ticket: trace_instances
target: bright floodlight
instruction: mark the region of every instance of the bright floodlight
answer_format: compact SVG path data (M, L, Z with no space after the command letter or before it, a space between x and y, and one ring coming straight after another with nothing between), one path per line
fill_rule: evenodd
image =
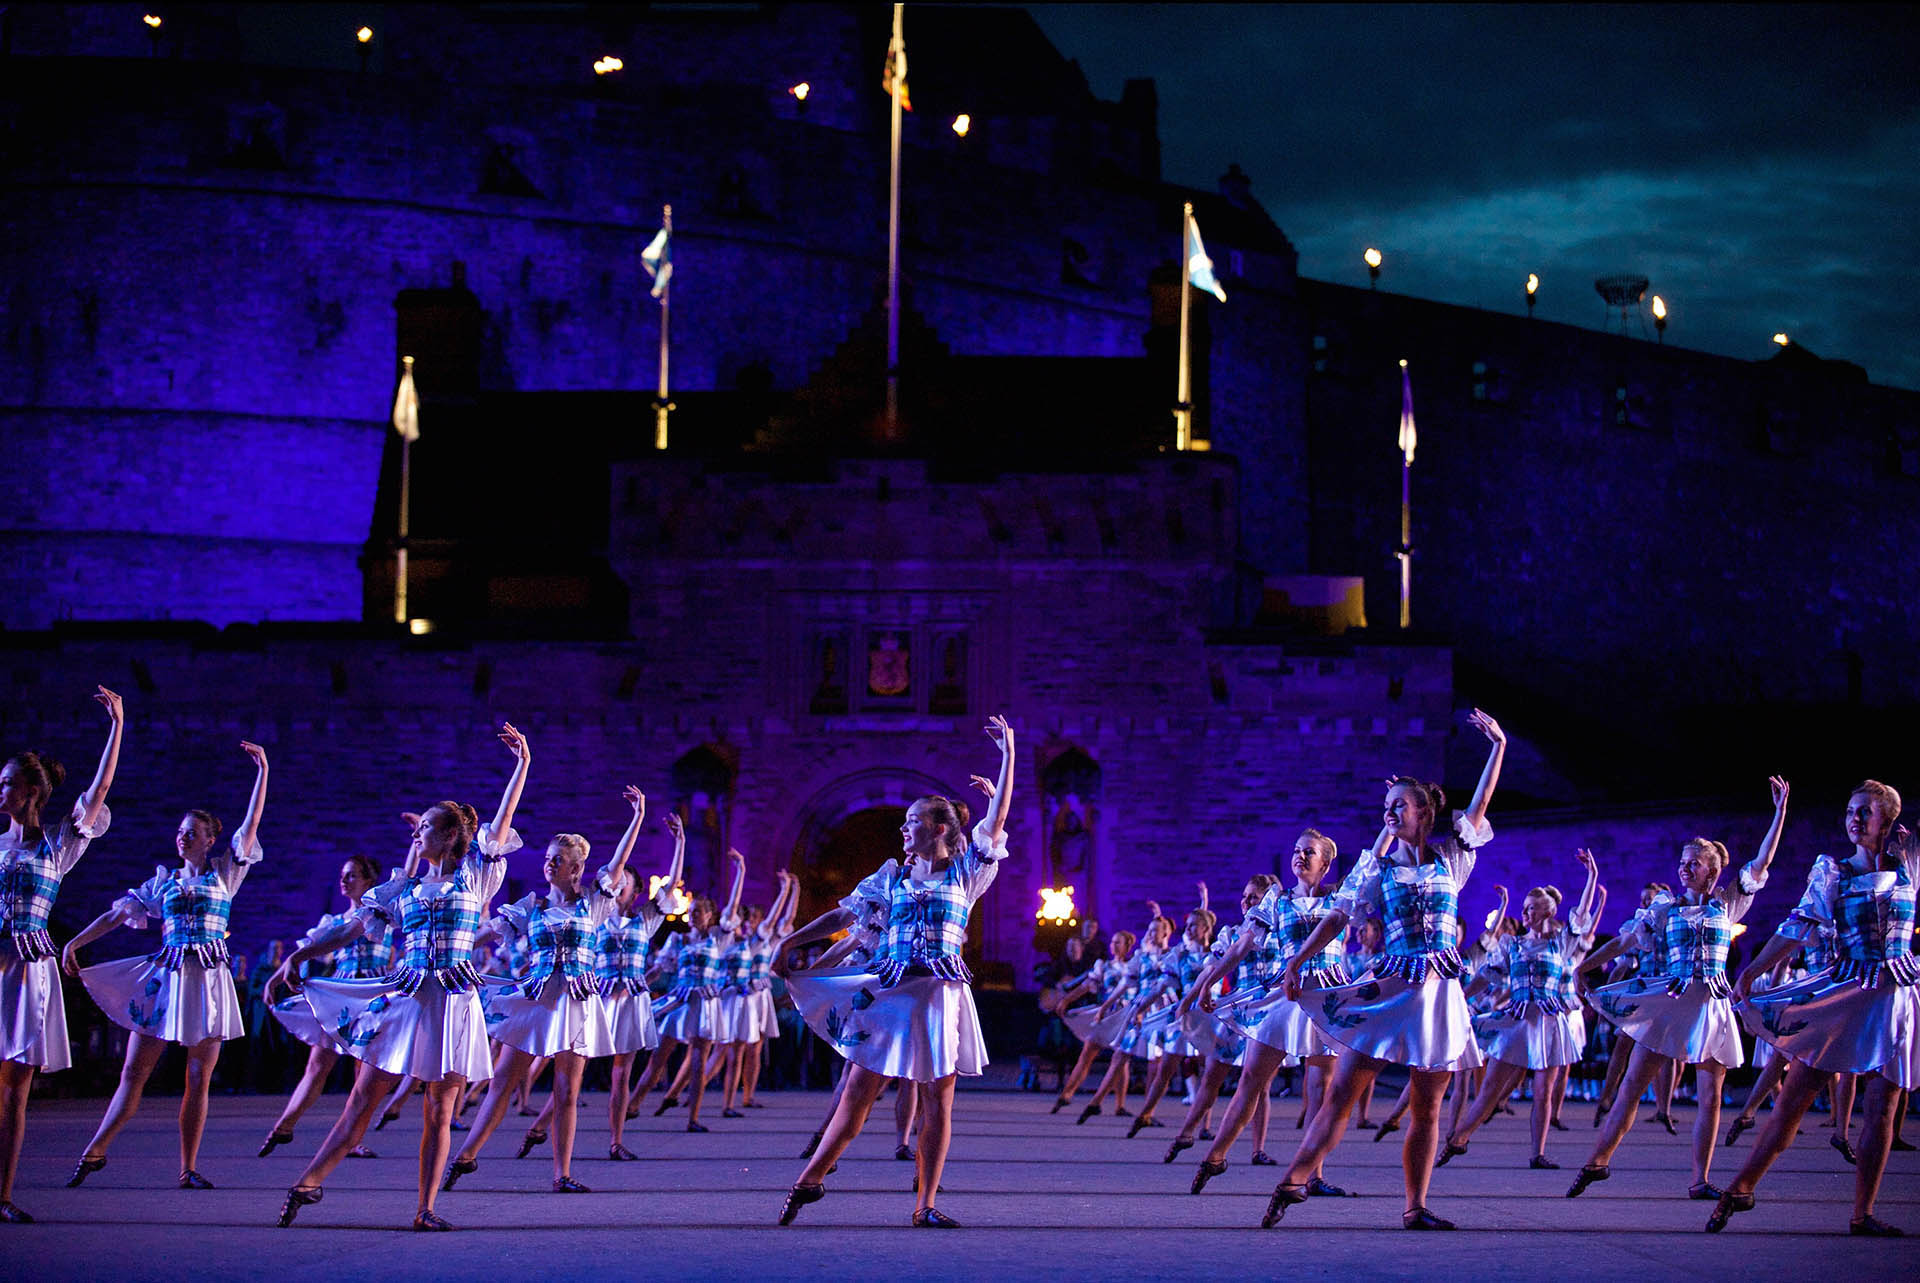
M1370 247L1365 252L1363 256L1365 262L1369 268L1378 269L1383 261L1381 253L1375 248Z
M787 92L798 101L804 103L811 90L810 83L802 81L792 86Z
M1773 335L1772 340L1775 344L1783 348L1789 346L1791 341L1786 333L1782 332L1778 332Z
M1667 308L1662 298L1657 295L1653 297L1651 308L1653 316L1658 320L1664 320L1668 314Z
M355 34L357 42L364 45L370 42L373 37L373 31L370 27L362 26L357 30Z
M1526 283L1526 294L1531 297L1536 294L1539 287L1539 278L1537 274L1529 273Z
M149 28L158 29L162 24L162 18L157 15L149 13L144 15L142 20Z
M956 135L963 138L968 135L971 125L970 115L966 113L961 113L953 120L951 128Z

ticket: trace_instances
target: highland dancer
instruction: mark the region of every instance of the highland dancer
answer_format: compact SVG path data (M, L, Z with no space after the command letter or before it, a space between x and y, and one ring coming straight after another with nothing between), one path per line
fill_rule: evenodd
M268 986L303 990L320 1026L332 1032L341 1050L361 1061L351 1093L322 1146L285 1197L278 1224L289 1227L302 1207L322 1201L324 1179L360 1142L374 1115L402 1077L412 1076L425 1086L414 1230L443 1231L454 1228L433 1209L450 1146L450 1126L467 1083L491 1076L479 975L473 960L475 938L505 875L506 856L522 844L511 824L530 768L530 746L510 723L498 732L516 760L492 823L482 827L472 807L453 801L437 802L420 816L407 861L425 860L427 873L408 878L396 876L365 894L353 916L290 953ZM380 936L394 929L402 933L398 966L382 980L300 980L299 965L369 934Z
M1748 1030L1793 1060L1772 1115L1758 1133L1748 1161L1726 1188L1705 1228L1718 1233L1733 1214L1753 1209L1756 1184L1790 1143L1800 1121L1830 1073L1859 1073L1866 1082L1850 1234L1889 1238L1903 1233L1873 1215L1903 1093L1920 1084L1920 964L1912 950L1920 846L1908 830L1896 827L1902 804L1897 790L1870 779L1852 791L1843 821L1854 851L1839 859L1823 854L1815 861L1801 900L1775 936L1741 974L1734 990ZM1823 930L1834 933L1834 949L1829 965L1801 982L1753 996L1757 978Z
M587 1060L614 1054L613 1032L597 972L597 949L602 929L619 909L613 890L622 878L645 816L645 795L630 785L622 794L634 814L594 886L581 886L591 843L578 833L560 833L551 840L542 869L549 885L545 895L535 891L502 908L481 934L526 940L530 956L529 975L507 984L483 984L482 997L490 1032L502 1047L483 1104L464 1145L448 1166L441 1190L450 1191L459 1177L477 1169L479 1152L504 1118L513 1094L539 1058L552 1060L553 1193L568 1194L591 1192L571 1175L571 1160L578 1119L579 1090ZM543 1135L530 1129L518 1156L523 1157Z
M1558 1169L1544 1153L1556 1086L1584 1051L1586 1033L1574 979L1593 937L1598 870L1592 852L1581 848L1575 855L1588 874L1582 897L1569 916L1570 929L1563 929L1555 916L1562 895L1555 886L1534 887L1522 901L1522 919L1527 931L1504 938L1464 991L1468 1000L1497 985L1507 996L1502 1009L1486 1022L1482 1055L1491 1062L1463 1126L1450 1133L1435 1165L1441 1166L1467 1151L1472 1135L1514 1091L1529 1070L1534 1074L1531 1119L1532 1155L1529 1166L1535 1169Z
M1473 1051L1471 1019L1459 977L1467 966L1458 948L1458 898L1476 863L1476 850L1493 837L1485 814L1498 781L1506 740L1493 718L1475 709L1470 722L1493 743L1469 808L1455 817L1454 832L1436 840L1432 833L1446 806L1438 785L1403 777L1392 780L1385 801L1385 827L1373 850L1365 852L1334 897L1334 907L1302 944L1282 974L1287 996L1300 1000L1303 963L1333 941L1356 914L1379 914L1385 923L1385 949L1362 982L1319 991L1305 1009L1317 1028L1342 1046L1329 1099L1304 1137L1283 1180L1277 1185L1261 1224L1276 1225L1288 1207L1307 1200L1309 1181L1338 1142L1358 1098L1371 1092L1376 1075L1389 1064L1405 1065L1413 1076L1414 1096L1403 1152L1406 1189L1405 1229L1442 1230L1455 1228L1425 1206L1438 1132L1438 1115L1452 1069Z
M248 808L226 854L214 854L222 824L205 810L191 810L181 817L174 840L182 865L173 871L159 865L150 879L129 891L67 944L62 961L67 974L80 977L105 1015L130 1032L119 1085L99 1126L66 1183L72 1188L105 1166L109 1144L136 1114L148 1080L168 1044L181 1044L188 1058L180 1113L180 1188L202 1190L214 1187L197 1169L213 1073L223 1041L246 1036L243 1016L229 963L228 926L233 896L261 856L258 833L268 782L268 760L261 746L243 741L241 747L257 768ZM152 955L80 968L81 949L118 926L141 927L152 917L162 921L161 948Z
M801 1207L825 1197L824 1178L860 1130L887 1078L901 1077L918 1084L922 1117L915 1186L918 1202L910 1223L917 1227L950 1228L958 1224L934 1206L951 1137L951 1114L956 1074L980 1074L988 1060L962 954L972 907L991 885L1006 853L1005 830L1015 756L1014 733L1005 718L994 716L986 729L1002 754L997 785L986 816L968 837L965 805L944 797L921 798L908 809L901 831L906 861L890 860L864 883L863 899L884 900L890 905L887 935L877 960L866 970L792 973L788 988L807 1023L851 1062L846 1089L824 1138L786 1198L778 1223L791 1224ZM790 951L853 925L855 914L837 907L779 944L776 971Z
M1609 974L1608 985L1638 977L1648 982L1650 989L1661 975L1664 967L1664 941L1650 940L1645 946L1635 944L1617 957ZM1612 1109L1635 1043L1631 1035L1616 1029L1592 1125L1598 1129ZM1671 1115L1671 1103L1678 1083L1680 1066L1676 1063L1673 1072L1653 1084L1655 1095L1655 1120L1664 1126L1670 1136L1678 1133ZM1661 895L1671 895L1671 888L1664 883L1650 882L1642 890L1640 904L1641 909L1649 908ZM1611 1024L1611 1018L1602 1007L1595 1007L1596 1017Z
M1136 942L1133 932L1122 930L1115 933L1108 942L1108 957L1099 960L1058 998L1056 1010L1068 1028L1083 1043L1077 1058L1064 1080L1050 1113L1057 1113L1068 1105L1089 1074L1103 1046L1093 1035L1093 1022L1130 980L1129 964ZM1084 997L1091 997L1092 1001L1081 1003Z
M1734 930L1765 883L1784 828L1789 786L1783 778L1770 779L1775 812L1757 854L1725 889L1717 887L1730 858L1724 844L1698 837L1683 846L1678 869L1680 895L1661 895L1593 959L1598 964L1633 947L1660 943L1665 953L1664 977L1653 981L1637 978L1604 987L1594 994L1595 1006L1607 1011L1619 1029L1635 1039L1635 1049L1620 1093L1589 1158L1567 1193L1574 1198L1594 1183L1608 1178L1610 1159L1634 1123L1641 1093L1651 1080L1672 1074L1672 1065L1695 1065L1699 1107L1693 1133L1693 1169L1688 1198L1717 1201L1724 1192L1710 1184L1725 1075L1745 1062L1726 972L1726 958Z
M1176 1017L1180 998L1190 989L1208 964L1216 918L1208 906L1205 882L1199 883L1201 906L1188 914L1180 942L1162 954L1155 973L1128 1007L1128 1022L1142 1029L1150 1070L1142 1105L1127 1134L1130 1139L1144 1128L1164 1126L1154 1119L1154 1110L1173 1082L1201 1053L1186 1035L1182 1021Z
M672 967L675 979L662 1005L659 1023L660 1044L650 1059L646 1075L634 1091L635 1106L664 1077L672 1051L684 1043L690 1090L688 1132L704 1133L710 1130L699 1121L706 1086L714 1067L711 1051L719 1023L719 987L723 977L722 960L738 929L737 911L744 882L745 858L738 850L729 850L733 880L724 913L717 912L710 897L697 897L688 913L689 928L660 960L660 965ZM679 1102L670 1089L654 1116L660 1116Z
M1151 916L1137 947L1126 963L1123 979L1112 995L1093 1013L1087 1037L1111 1051L1109 1066L1090 1101L1075 1121L1078 1126L1101 1114L1101 1102L1110 1091L1114 1094L1116 1117L1130 1117L1125 1107L1133 1058L1145 1055L1146 1031L1127 1016L1133 1000L1158 977L1161 960L1171 947L1174 929L1174 921L1163 914L1158 901L1148 901Z
M115 774L125 724L121 697L101 686L93 696L107 711L111 724L94 779L62 822L50 831L42 825L53 791L66 779L63 765L31 751L16 752L0 769L0 811L8 821L0 839L0 1223L31 1223L33 1218L11 1201L24 1140L26 1108L36 1070L54 1072L71 1067L71 1057L56 950L48 933L49 919L62 882L95 838L107 831L111 817L105 800Z
M717 1039L724 1055L721 1071L723 1086L723 1118L743 1118L745 1114L733 1106L746 1081L747 1062L750 1057L757 1063L775 1016L771 995L771 953L775 926L785 914L788 885L785 872L779 874L780 890L771 911L754 904L746 908L742 927L723 960L724 976Z
M1247 914L1247 930L1198 981L1190 1004L1214 1013L1215 1021L1244 1033L1248 1040L1240 1081L1208 1156L1200 1163L1189 1190L1196 1195L1227 1169L1226 1158L1243 1127L1256 1118L1277 1072L1291 1057L1304 1065L1303 1102L1309 1127L1324 1110L1337 1049L1310 1020L1305 1007L1319 990L1349 983L1343 934L1332 929L1311 953L1301 954L1302 946L1323 934L1320 929L1334 912L1333 900L1319 891L1338 855L1334 841L1311 827L1298 836L1289 860L1295 883L1291 891L1277 880ZM1222 1005L1214 1004L1212 985L1261 950L1272 950L1272 979ZM1306 1185L1310 1196L1341 1197L1348 1192L1325 1181L1317 1166ZM1290 968L1305 987L1290 994L1282 982ZM1192 1140L1186 1129L1169 1149L1168 1162Z

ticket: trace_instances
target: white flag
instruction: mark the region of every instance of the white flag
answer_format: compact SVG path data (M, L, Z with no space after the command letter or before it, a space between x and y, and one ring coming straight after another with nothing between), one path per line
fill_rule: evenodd
M1186 215L1185 239L1187 280L1196 288L1208 291L1222 302L1226 302L1226 294L1214 276L1212 260L1207 255L1196 220L1190 213Z
M392 423L405 442L412 442L419 439L419 402L412 374L413 357L405 357L403 374L398 388L392 414Z
M1413 461L1417 439L1409 374L1406 361L1402 360L1400 364L1403 376L1403 403L1399 426L1398 442L1406 464L1410 466Z
M672 268L669 230L663 226L641 254L643 266L655 283L649 293L658 300L666 291L672 275Z

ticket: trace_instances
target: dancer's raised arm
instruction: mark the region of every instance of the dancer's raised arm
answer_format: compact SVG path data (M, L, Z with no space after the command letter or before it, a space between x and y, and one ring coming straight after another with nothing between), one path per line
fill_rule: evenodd
M728 853L733 869L729 896L720 918L719 930L731 935L739 926L738 910L743 890L746 864L744 855L736 849L730 848Z
M110 720L109 734L94 779L80 798L82 808L81 827L90 831L96 826L105 806L105 800L114 778L124 730L124 711L121 697L100 685L93 698L107 710Z
M1774 775L1769 781L1774 807L1774 813L1769 827L1762 839L1758 853L1738 874L1743 890L1750 886L1756 889L1764 884L1772 861L1777 851L1783 832L1790 788L1789 781Z
M511 828L512 820L520 800L530 765L530 747L524 735L508 722L503 722L497 737L515 754L516 764L502 795L491 829L495 842L501 841Z
M990 845L999 846L1005 832L1005 821L1009 810L1015 757L1015 735L1005 716L995 715L991 717L985 731L1001 750L1001 761L997 785L991 800L986 828Z
M656 905L664 912L671 912L674 908L676 890L680 885L684 870L686 839L684 823L677 812L669 811L662 822L674 839L674 851L670 867L660 888L654 897Z
M765 942L779 938L783 919L788 912L793 893L793 884L785 870L778 870L775 875L779 886L775 899L758 929L760 938Z
M254 851L260 823L263 815L269 772L268 760L263 747L243 740L240 747L255 764L256 774L245 815L234 835L232 849L243 860Z
M636 843L645 815L646 801L644 793L635 786L627 786L622 795L632 808L633 814L602 874L602 886L617 887Z
M1568 924L1573 927L1578 935L1590 935L1597 919L1593 908L1599 881L1597 861L1590 849L1580 848L1575 850L1575 859L1586 869L1587 879L1581 898L1568 916Z
M1476 708L1469 717L1469 724L1486 736L1492 745L1487 761L1465 814L1472 827L1478 829L1483 824L1493 794L1498 782L1506 745L1506 737L1496 720Z

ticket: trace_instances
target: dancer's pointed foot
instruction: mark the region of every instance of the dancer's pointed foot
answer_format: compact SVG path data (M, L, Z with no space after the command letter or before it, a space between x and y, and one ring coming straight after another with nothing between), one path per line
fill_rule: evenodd
M825 1195L824 1185L819 1184L796 1184L790 1188L777 1222L780 1226L786 1226L791 1224L802 1207L821 1200Z
M445 1192L452 1190L459 1178L476 1170L479 1165L477 1160L464 1159L456 1157L450 1163L444 1176L440 1191Z
M823 1138L824 1130L815 1130L800 1156L804 1159L811 1158Z
M1271 1228L1282 1219L1288 1207L1308 1201L1307 1186L1282 1183L1275 1188L1261 1222L1261 1229Z
M672 1096L666 1096L654 1112L655 1117L663 1116L667 1111L678 1106L679 1103L677 1098Z
M105 1157L91 1157L83 1155L76 1164L66 1184L69 1189L80 1186L88 1176L104 1168L107 1161Z
M1133 1120L1126 1134L1128 1139L1135 1137L1143 1128L1155 1125L1153 1121L1149 1115L1143 1114Z
M1736 1214L1751 1211L1756 1204L1753 1194L1737 1194L1727 1191L1721 1197L1705 1225L1706 1232L1717 1233L1722 1231L1732 1216Z
M1446 1165L1455 1157L1463 1155L1469 1152L1469 1145L1456 1143L1450 1134L1443 1145L1435 1163L1435 1167L1441 1167Z
M400 1117L400 1111L384 1112L376 1123L373 1130L377 1132Z
M1453 1231L1458 1227L1452 1222L1438 1217L1424 1207L1417 1207L1403 1214L1403 1228L1408 1230L1423 1231Z
M638 1161L637 1156L623 1144L615 1142L609 1145L608 1157L609 1161Z
M1058 1113L1070 1103L1070 1098L1062 1096L1057 1098L1049 1112L1050 1115Z
M1561 1165L1549 1159L1543 1154L1536 1154L1530 1161L1530 1169L1539 1170L1559 1170Z
M1655 1120L1663 1126L1669 1135L1677 1135L1677 1127L1670 1113L1663 1113L1655 1114Z
M295 1186L288 1190L279 1215L278 1226L282 1228L291 1227L301 1207L321 1202L324 1196L324 1191L320 1186L307 1187Z
M1190 1192L1197 1195L1202 1192L1208 1182L1226 1171L1228 1164L1223 1160L1209 1159L1202 1160L1193 1179Z
M293 1132L289 1130L276 1130L269 1133L258 1150L257 1157L263 1158L269 1156L277 1147L290 1143L293 1139Z
M1733 1121L1725 1143L1729 1146L1733 1145L1746 1130L1750 1130L1756 1125L1755 1120L1741 1115Z
M1399 1123L1390 1120L1381 1124L1376 1130L1372 1140L1376 1143L1382 1140L1389 1135L1399 1130Z
M1265 1150L1256 1150L1253 1154L1250 1161L1253 1166L1279 1166L1278 1161L1270 1156Z
M452 1231L455 1227L449 1222L431 1210L422 1209L418 1212L412 1222L412 1229L421 1232L443 1232Z
M1308 1183L1307 1192L1311 1197L1330 1197L1337 1198L1358 1197L1355 1194L1327 1181L1323 1177L1316 1176Z
M1703 1181L1689 1187L1688 1198L1694 1201L1717 1201L1725 1195L1725 1191L1713 1185L1709 1182Z
M1920 1148L1896 1135L1891 1144L1891 1150L1897 1152L1912 1152Z
M1582 1167L1577 1174L1575 1180L1569 1189L1566 1198L1576 1198L1592 1185L1610 1178L1610 1168L1605 1165L1593 1165L1589 1164Z
M548 1139L548 1132L544 1130L529 1128L523 1138L515 1157L522 1160L537 1146L545 1143Z
M1196 1143L1192 1140L1176 1137L1170 1144L1162 1162L1169 1164L1173 1163L1181 1152L1192 1147Z
M1606 1116L1611 1111L1612 1101L1601 1101L1596 1104L1593 1127L1597 1129L1602 1125Z
M1850 1142L1843 1136L1837 1134L1830 1138L1830 1144L1850 1166L1857 1166L1858 1158L1857 1152Z
M1558 1116L1550 1120L1550 1125L1554 1130L1565 1131L1570 1130Z
M1082 1125L1089 1119L1100 1115L1101 1111L1099 1103L1095 1102L1083 1108L1082 1112L1076 1120L1076 1125Z

